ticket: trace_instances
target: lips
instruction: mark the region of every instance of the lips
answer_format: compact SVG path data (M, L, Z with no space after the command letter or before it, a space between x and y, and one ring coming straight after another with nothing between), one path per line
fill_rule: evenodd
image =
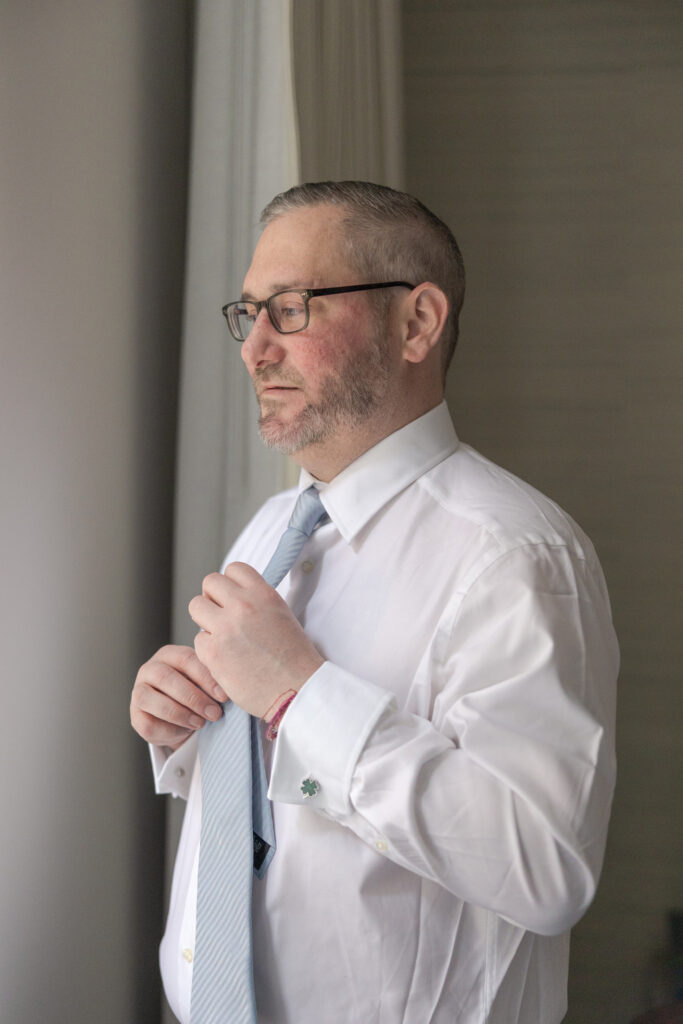
M285 376L272 367L267 367L262 369L257 369L253 375L254 388L258 399L269 397L274 398L283 397L289 392L302 390L303 381L297 381L287 380Z

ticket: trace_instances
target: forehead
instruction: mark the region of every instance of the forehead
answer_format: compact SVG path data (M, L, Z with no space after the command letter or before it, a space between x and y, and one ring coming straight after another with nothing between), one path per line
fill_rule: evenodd
M282 287L308 287L331 286L352 282L338 279L340 274L348 277L351 270L342 250L342 220L345 212L338 207L323 204L303 208L282 214L266 226L259 240L244 282L244 292L255 297L269 294Z

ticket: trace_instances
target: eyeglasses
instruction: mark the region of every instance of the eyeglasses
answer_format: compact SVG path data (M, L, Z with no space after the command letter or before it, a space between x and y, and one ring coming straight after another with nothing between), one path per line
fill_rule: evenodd
M248 336L261 310L265 307L271 323L278 332L284 334L295 333L305 329L309 322L309 302L312 297L394 287L405 287L412 290L415 286L403 281L390 282L326 288L281 291L262 301L241 300L229 303L221 309L231 333L237 342L243 342Z

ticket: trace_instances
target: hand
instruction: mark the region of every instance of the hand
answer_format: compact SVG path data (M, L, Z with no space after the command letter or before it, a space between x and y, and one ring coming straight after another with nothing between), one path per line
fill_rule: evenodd
M228 698L191 647L169 645L162 648L139 669L132 692L130 708L131 724L141 737L151 743L176 749L206 721L216 721L222 713L221 703Z
M194 597L188 606L191 617L204 631L197 634L194 644L198 658L233 701L253 716L262 717L280 694L290 689L298 691L324 661L283 599L253 568L243 563L235 562L227 567L224 574L212 573L203 580L202 596Z

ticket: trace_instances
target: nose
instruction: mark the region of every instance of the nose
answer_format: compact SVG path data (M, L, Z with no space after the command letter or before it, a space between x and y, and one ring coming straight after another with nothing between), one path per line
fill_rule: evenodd
M241 347L241 356L250 374L257 369L280 362L284 356L284 348L280 340L281 336L275 329L271 323L265 308L258 313L250 332Z

